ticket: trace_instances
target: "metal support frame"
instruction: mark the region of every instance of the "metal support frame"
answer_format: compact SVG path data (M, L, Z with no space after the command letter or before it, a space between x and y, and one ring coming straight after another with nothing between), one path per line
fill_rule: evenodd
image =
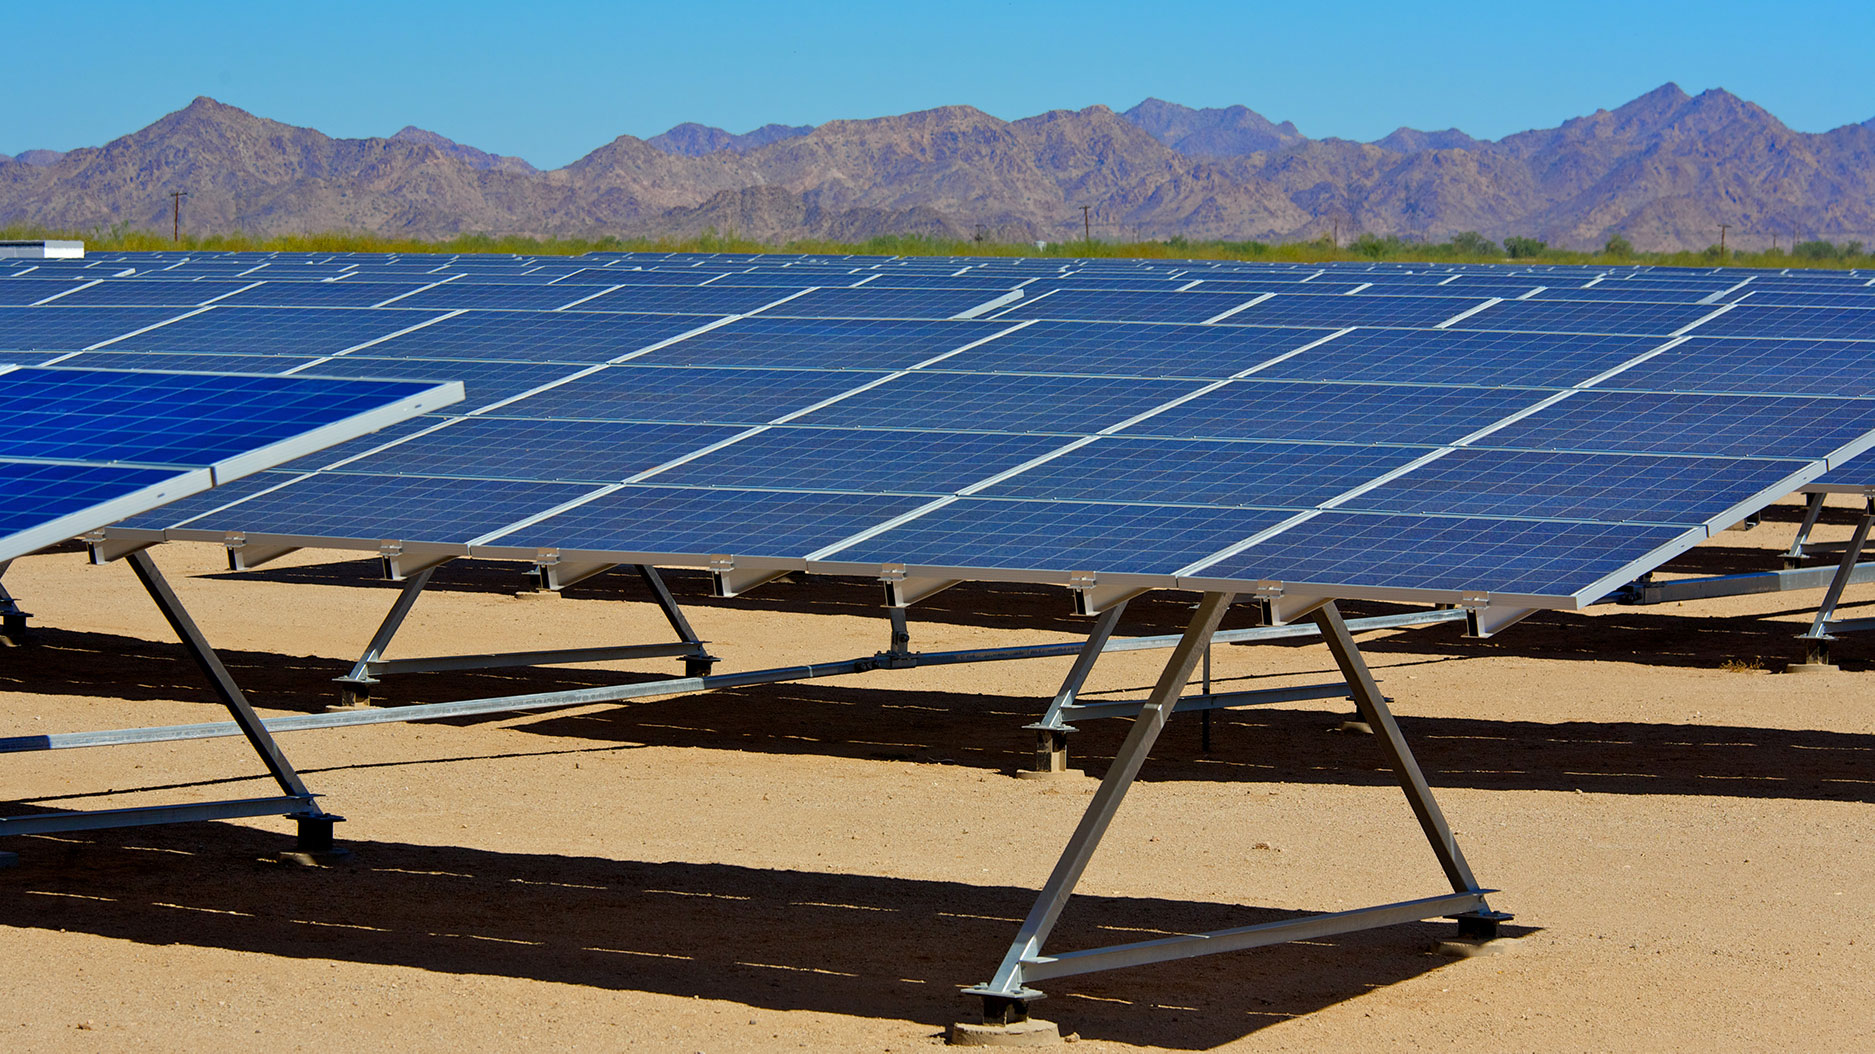
M1311 616L1333 654L1362 716L1369 721L1454 892L1414 900L1231 929L1060 953L1043 953L1044 945L1087 865L1206 650L1232 598L1226 593L1207 593L1203 599L1037 899L991 980L964 991L982 999L984 1022L1003 1025L1027 1018L1027 1004L1043 995L1029 983L1053 978L1250 948L1439 917L1457 918L1465 935L1489 938L1509 915L1492 911L1468 866L1424 778L1334 603L1323 604Z
M1864 511L1830 581L1810 628L1798 638L1804 642L1806 653L1805 664L1829 665L1829 646L1836 632L1852 632L1875 628L1875 619L1834 620L1833 616L1845 589L1856 576L1860 558L1875 522L1875 495L1866 500Z
M679 639L671 643L627 645L395 659L382 658L441 562L413 572L404 579L400 592L353 667L344 675L333 680L341 686L341 706L349 707L371 705L373 687L383 675L406 673L582 663L653 657L681 657L685 662L685 677L707 676L717 659L707 652L656 568L637 564L636 569Z
M0 583L0 646L20 646L27 642L27 631L26 620L32 616L19 607L16 600L5 587L3 583ZM10 561L0 562L0 577L9 568Z
M322 812L312 793L286 758L240 689L147 552L140 550L128 554L130 566L196 665L203 672L213 692L233 717L236 728L248 740L282 793L275 797L4 818L0 818L0 836L183 822L266 815L288 815L298 820L300 852L322 852L331 850L333 824L343 818Z
M1823 510L1827 494L1818 492L1807 495L1806 511L1791 545L1783 555L1783 568L1790 569L1798 567L1805 555L1805 546Z

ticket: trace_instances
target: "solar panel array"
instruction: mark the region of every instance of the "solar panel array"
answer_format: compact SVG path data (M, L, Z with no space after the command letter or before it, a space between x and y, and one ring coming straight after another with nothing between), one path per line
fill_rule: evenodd
M321 448L453 403L461 396L455 384L338 381L305 378L0 366L0 405L7 406L7 428L0 435L0 567L16 557Z
M525 561L571 557L678 565L1272 591L1443 601L1492 597L1541 607L1586 603L1761 506L1838 468L1875 440L1875 403L1866 372L1845 368L1875 340L1875 275L1850 272L1177 261L624 253L571 257L231 254L128 254L0 267L0 354L19 362L300 375L462 380L469 393L461 407L125 523L126 535L219 540L231 531L298 544L377 549L386 542Z

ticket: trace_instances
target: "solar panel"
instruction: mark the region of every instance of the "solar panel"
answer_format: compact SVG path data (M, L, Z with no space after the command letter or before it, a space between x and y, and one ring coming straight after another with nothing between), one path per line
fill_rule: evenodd
M223 302L233 305L251 306L304 307L368 307L394 302L432 283L419 281L388 282L384 281L284 281L272 280L235 292Z
M1059 320L1172 322L1201 323L1240 308L1255 298L1252 294L1188 292L1064 291L1023 297L1012 307L994 314L998 319L1055 319Z
M1455 602L1457 591L1496 589L1565 606L1593 601L1613 577L1643 570L1864 447L1875 426L1844 341L1713 339L1708 327L1746 309L1680 302L1734 286L1742 276L1678 271L1585 299L1500 302L1455 319L1500 290L1601 288L1630 280L1596 268L1473 269L1352 265L1301 268L1194 262L895 260L645 254L605 259L666 269L709 285L614 282L595 267L561 286L444 284L400 300L391 313L428 321L424 297L474 295L464 313L305 367L302 373L463 378L477 407L545 385L545 389L466 418L431 417L424 426L299 461L295 469L363 456L305 479L278 473L270 491L188 508L187 538L232 530L375 545L386 537L448 545L472 554L531 560L541 548L694 564L720 558L843 573L876 573L888 563L1039 582L1090 573L1189 587L1314 583L1348 595ZM1020 299L975 321L947 321L1029 277ZM1176 288L1200 280L1282 289L1273 296ZM565 312L554 297L599 294ZM528 277L564 277L571 264ZM397 511L373 521L377 501Z
M461 393L454 386L377 384L54 368L0 368L0 403L9 407L9 428L0 433L0 563L311 450L454 401Z
M1875 340L1875 311L1868 308L1815 308L1759 306L1747 301L1699 325L1697 332L1701 335L1752 337L1820 338L1846 340Z
M0 351L45 350L72 351L121 336L176 316L178 312L167 308L122 308L75 310L47 306L39 308L23 307L0 307Z
M112 342L108 346L115 351L137 350L222 353L328 355L362 347L405 329L429 323L443 316L438 312L321 308L317 309L261 308L218 305Z
M76 290L59 298L58 303L67 307L98 305L154 305L180 307L198 306L227 296L252 284L241 280L217 280L185 281L151 278L147 279L109 279Z

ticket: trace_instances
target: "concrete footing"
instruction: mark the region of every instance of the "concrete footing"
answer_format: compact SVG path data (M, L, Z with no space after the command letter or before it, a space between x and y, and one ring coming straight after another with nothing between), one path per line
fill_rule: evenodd
M1818 662L1789 663L1785 669L1785 673L1830 673L1839 672L1839 666L1830 663Z
M1083 770L1071 768L1056 770L1018 769L1014 774L1018 779L1038 780L1064 780L1077 781L1087 778L1087 773Z
M1061 1044L1063 1040L1058 1027L1055 1023L1035 1018L1007 1025L993 1025L978 1023L957 1023L952 1025L947 1037L948 1044L959 1046L1047 1046Z

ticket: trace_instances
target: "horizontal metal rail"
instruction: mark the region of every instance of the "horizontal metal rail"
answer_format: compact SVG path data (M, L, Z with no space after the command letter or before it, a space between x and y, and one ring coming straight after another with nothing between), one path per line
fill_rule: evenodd
M0 836L43 834L70 831L206 821L258 816L318 814L313 795L307 795L118 809L51 813L20 817L0 818ZM234 725L229 722L230 735L239 734Z
M928 653L881 654L842 661L695 677L683 677L592 688L270 718L261 723L271 733L476 716L488 714L628 701L635 699L806 680L881 670L1066 656L1080 651L1080 642ZM231 721L198 724L36 735L0 739L0 753L11 753L218 738L241 732ZM1440 609L1348 621L1349 630L1392 628L1424 622L1442 622L1464 617L1464 610ZM1238 641L1319 635L1316 626L1252 627L1218 634L1215 639ZM1103 651L1166 649L1178 643L1175 635L1110 640ZM1129 704L1093 704L1118 707Z
M1351 699L1349 687L1343 682L1329 684L1205 694L1182 697L1175 702L1174 713L1182 713L1245 706L1335 698ZM1058 710L1064 720L1113 718L1136 716L1144 700L1121 700L1112 702L1066 704Z
M1837 564L1813 567L1663 581L1649 581L1628 586L1600 602L1636 605L1646 605L1734 596L1825 588L1840 569ZM1875 582L1875 561L1856 564L1848 580L1849 584ZM1351 619L1350 629L1356 625Z
M1859 618L1857 619L1835 620L1830 621L1825 624L1825 632L1829 634L1863 632L1875 629L1875 618Z
M639 658L694 655L702 653L702 642L673 642L667 643L462 655L367 660L363 665L368 675L511 667L557 665Z
M1022 980L1027 982L1241 950L1465 913L1486 907L1486 896L1496 890L1474 890L1354 910L1303 917L1252 926L1041 956L1021 961Z

